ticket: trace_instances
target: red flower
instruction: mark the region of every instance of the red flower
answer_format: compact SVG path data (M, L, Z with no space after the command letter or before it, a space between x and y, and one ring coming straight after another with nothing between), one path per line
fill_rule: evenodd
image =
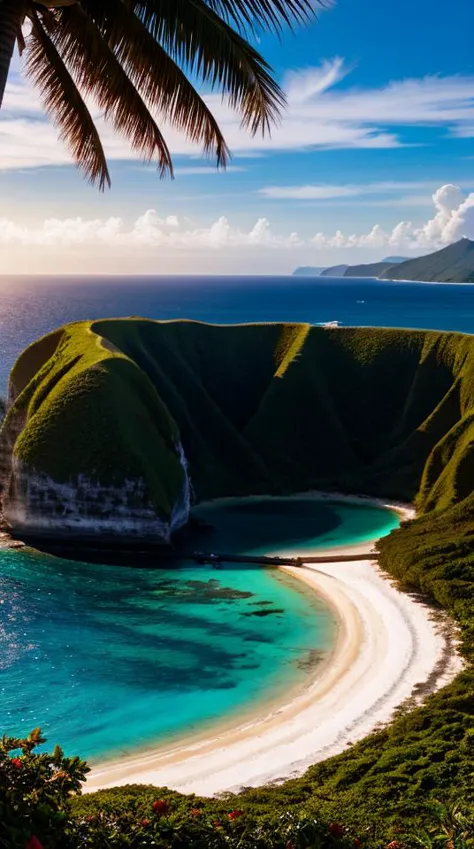
M147 827L150 825L150 820L146 819L142 819L140 825L141 823L141 826L146 828Z
M242 816L243 812L244 811L238 810L234 810L228 814L228 819L232 821L236 819L241 816Z
M392 841L388 844L387 845L386 849L403 849L403 845L400 841L396 840L395 840L393 841Z
M18 757L16 757L11 759L11 763L15 768L20 769L21 769L23 765L21 759Z
M290 841L286 845L286 849L296 849L296 844Z
M169 806L167 802L163 800L155 800L152 805L152 808L155 814L162 816L165 816L169 810Z
M217 820L213 822L213 826L216 828L221 828L222 826L222 825L221 821Z
M202 814L202 810L198 808L194 808L190 810L190 816L195 817L197 817L201 815Z
M26 849L43 849L43 846L39 840L35 835L32 835L26 845Z
M334 823L329 824L328 830L333 837L342 837L344 834L344 827L340 824L336 822L332 822Z

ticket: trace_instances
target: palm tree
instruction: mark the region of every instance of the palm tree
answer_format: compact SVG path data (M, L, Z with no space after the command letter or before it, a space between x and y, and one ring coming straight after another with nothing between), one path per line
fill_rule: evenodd
M38 88L43 103L86 177L102 189L111 183L101 139L86 101L93 100L118 132L123 133L137 152L147 161L157 160L160 175L172 175L171 155L158 124L157 115L201 145L206 155L215 157L218 165L225 165L230 152L216 120L191 80L219 90L242 118L242 123L251 133L266 132L277 119L284 102L284 96L272 76L270 67L249 42L248 37L259 30L281 31L282 27L309 18L318 0L42 0L0 0L0 107L2 103L15 43L26 57L26 73Z

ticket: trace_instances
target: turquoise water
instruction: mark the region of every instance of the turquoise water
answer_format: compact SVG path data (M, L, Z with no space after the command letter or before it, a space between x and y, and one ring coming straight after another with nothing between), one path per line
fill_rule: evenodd
M398 526L399 518L395 512L367 503L312 499L304 496L289 498L262 498L222 500L196 507L193 513L215 527L214 533L207 538L203 537L202 549L208 550L212 542L213 550L229 553L241 552L249 554L267 553L272 551L306 553L316 548L324 549L347 544L361 543L385 535Z
M330 611L306 586L276 570L241 564L216 570L196 565L154 570L73 562L29 552L6 549L0 552L0 733L20 734L40 725L52 744L60 742L69 753L78 753L90 759L129 753L158 741L204 729L207 723L245 711L254 704L304 681L332 645L336 629ZM231 502L198 510L215 528L201 547L245 552L353 542L388 532L399 523L395 514L379 508L317 502L302 498Z

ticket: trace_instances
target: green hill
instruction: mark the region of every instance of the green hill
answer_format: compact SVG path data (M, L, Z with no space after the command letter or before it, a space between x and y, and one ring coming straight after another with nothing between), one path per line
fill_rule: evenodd
M11 374L10 408L2 430L5 515L15 529L44 528L49 533L76 526L78 533L106 533L108 512L122 517L122 524L111 525L110 532L131 536L126 517L136 516L138 534L155 521L171 522L186 483L184 451L196 498L269 492L288 492L315 487L358 491L408 500L415 498L427 509L449 505L470 492L469 447L474 434L474 343L470 336L420 331L346 328L330 329L294 324L215 326L186 321L163 322L135 319L75 323L40 340L22 353Z
M340 264L338 265L332 266L323 270L320 275L322 277L343 277L345 273L349 266L345 264Z
M348 267L344 274L344 277L358 277L362 278L373 277L380 277L384 272L388 272L393 267L394 262L382 261L381 262L351 266Z
M3 507L5 517L18 532L54 536L73 532L82 537L112 535L150 537L167 542L171 531L187 521L187 482L177 426L143 370L132 360L94 332L88 322L67 326L40 339L23 352L11 372L9 390L9 411L2 425L0 467L3 480Z
M325 267L300 266L295 269L292 274L293 276L304 277L315 277L319 276L325 269Z
M397 264L380 274L381 279L423 281L428 282L474 282L474 241L464 238L443 249L422 257Z

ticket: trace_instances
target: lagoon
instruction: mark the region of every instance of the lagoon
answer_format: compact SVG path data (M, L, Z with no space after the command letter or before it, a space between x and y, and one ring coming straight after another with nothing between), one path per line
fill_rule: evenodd
M218 569L192 564L165 569L147 569L74 562L29 551L5 549L0 552L1 566L0 589L0 722L5 733L25 733L40 724L51 745L60 742L68 753L77 753L93 761L121 757L169 740L197 734L218 723L231 722L314 678L315 669L335 644L336 624L330 608L308 587L279 570L241 564ZM247 499L216 502L196 508L196 514L214 526L204 547L245 553L311 549L352 544L382 536L398 525L397 513L377 506L298 497L286 499Z

